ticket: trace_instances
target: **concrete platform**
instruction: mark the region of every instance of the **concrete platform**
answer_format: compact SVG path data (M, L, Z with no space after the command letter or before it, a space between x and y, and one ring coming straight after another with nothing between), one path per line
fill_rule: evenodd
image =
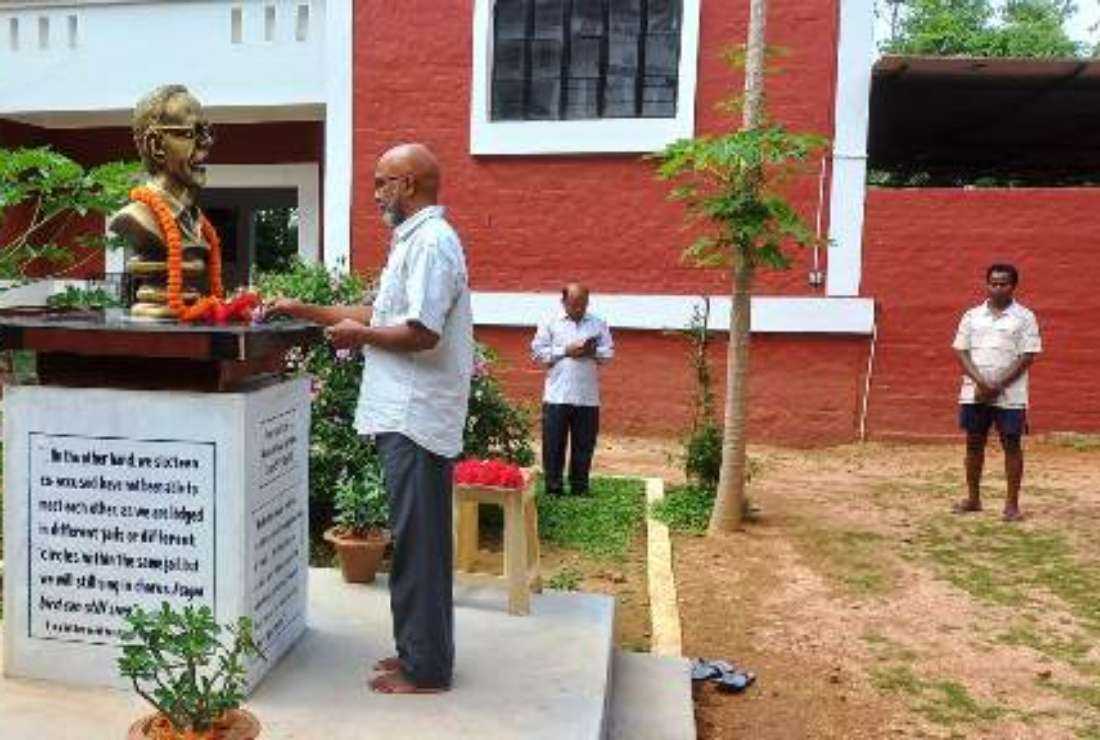
M696 734L690 668L690 662L684 658L665 657L644 653L616 652L613 663L613 686L608 733L610 740L695 740Z
M393 651L386 585L346 586L336 570L312 569L309 626L306 635L269 674L246 704L264 722L263 740L361 740L365 738L572 738L597 740L607 733L615 602L606 595L550 592L534 597L529 617L512 617L505 612L506 593L496 588L456 587L456 641L457 665L454 688L448 695L383 697L366 690L370 662ZM79 689L55 684L0 679L0 740L121 740L130 722L147 711L141 700L123 691Z

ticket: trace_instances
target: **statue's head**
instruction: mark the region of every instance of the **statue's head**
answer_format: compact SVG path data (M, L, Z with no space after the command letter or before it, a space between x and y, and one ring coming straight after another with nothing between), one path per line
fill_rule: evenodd
M154 90L139 101L134 111L133 134L136 147L146 169L150 175L167 179L169 183L181 189L196 192L206 185L205 162L213 142L213 128L203 114L201 104L183 85L165 85Z

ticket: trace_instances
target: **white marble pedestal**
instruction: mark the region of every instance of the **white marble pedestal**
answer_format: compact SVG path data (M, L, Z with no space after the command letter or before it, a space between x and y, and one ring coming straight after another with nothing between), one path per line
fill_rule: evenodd
M304 631L308 596L308 474L309 402L308 380L300 377L229 394L70 388L43 386L8 386L4 392L4 675L100 686L125 686L116 670L123 616L135 605L154 610L164 601L175 607L207 605L221 624L249 616L267 659L250 666L250 686L254 686Z

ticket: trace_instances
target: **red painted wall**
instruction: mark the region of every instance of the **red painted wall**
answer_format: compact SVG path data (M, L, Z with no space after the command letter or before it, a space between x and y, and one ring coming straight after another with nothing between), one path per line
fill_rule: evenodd
M880 336L870 398L869 427L874 437L953 435L959 374L950 346L962 311L982 300L985 269L991 262L1013 262L1022 274L1016 297L1037 314L1045 350L1031 371L1031 431L1071 430L1100 433L1100 393L1097 389L1097 369L1100 365L1100 325L1090 315L1098 305L1094 277L1100 233L1100 190L1064 188L1003 190L869 190L867 198L862 293L877 298Z
M211 152L209 164L260 164L323 161L323 124L318 122L278 122L247 124L220 124L216 126L217 139ZM88 167L119 159L136 160L138 156L133 143L131 130L127 126L78 129L53 129L45 132L45 140L41 143L49 143L58 151Z
M662 293L724 292L729 286L723 271L703 271L683 266L678 257L693 236L683 228L682 206L665 201L669 186L655 181L652 165L633 155L512 157L473 157L468 153L471 88L472 0L407 0L401 3L366 0L355 4L354 109L355 183L352 229L353 263L358 270L378 269L388 240L372 199L374 161L381 152L400 141L420 140L433 149L443 162L444 201L466 245L474 290L553 291L569 278L585 281L597 292ZM831 133L835 69L836 7L834 0L777 0L770 4L769 41L790 51L778 64L783 69L768 80L771 114L797 129ZM715 103L741 88L743 80L718 58L722 47L745 40L748 3L703 2L696 109L699 132L718 132L740 124L715 111ZM802 254L790 272L762 276L761 292L805 294L810 254ZM812 224L818 206L817 175L793 185L795 196ZM432 18L432 33L417 34L413 44L407 29L420 27L425 17Z
M35 146L41 139L44 132L39 128L16 122L0 119L0 147L11 148L30 146Z
M753 440L812 445L849 441L856 436L868 342L863 337L818 337L807 335L756 335L752 339L749 432ZM601 429L622 433L644 435L678 435L684 433L690 421L694 378L689 360L689 345L685 340L656 332L615 331L616 358L601 370ZM476 337L499 351L503 361L496 371L511 395L534 404L540 403L544 378L542 370L528 359L532 331L496 328L478 328ZM714 341L710 355L720 420L724 390L726 342Z

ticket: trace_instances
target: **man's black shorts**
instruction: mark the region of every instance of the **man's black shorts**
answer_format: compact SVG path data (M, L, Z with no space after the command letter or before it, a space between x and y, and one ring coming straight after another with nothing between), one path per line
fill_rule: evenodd
M991 426L995 426L1001 436L1019 436L1027 432L1026 408L1002 408L986 404L959 404L959 427L969 433L987 434Z

